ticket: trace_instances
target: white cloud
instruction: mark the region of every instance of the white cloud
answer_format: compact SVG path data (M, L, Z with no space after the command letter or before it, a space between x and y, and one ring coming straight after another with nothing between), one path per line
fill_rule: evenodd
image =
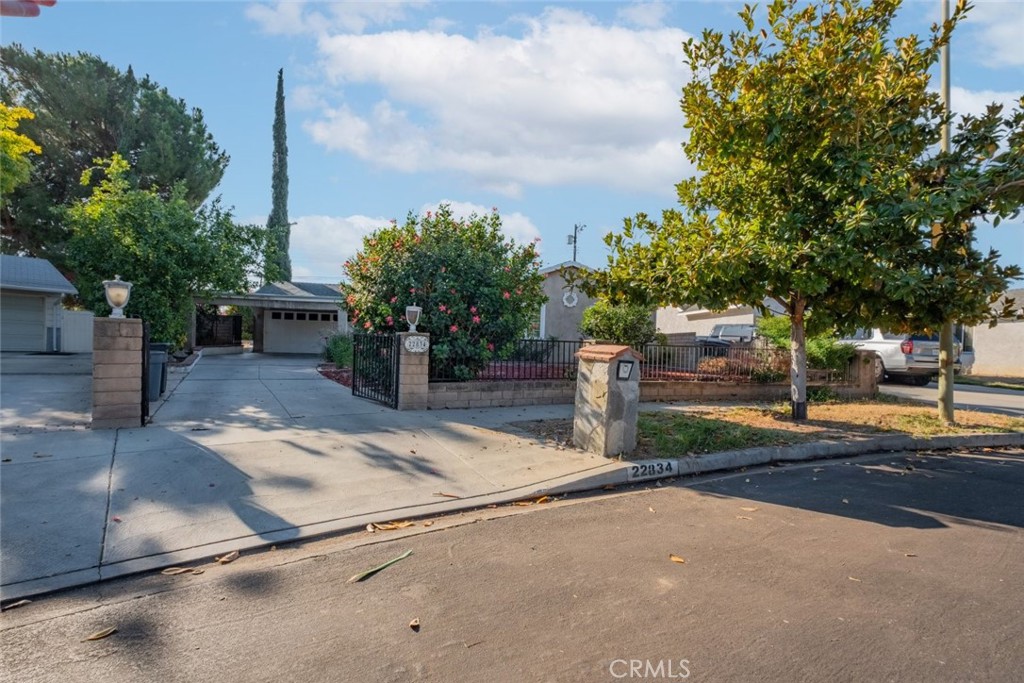
M661 25L670 8L665 2L656 1L654 2L634 2L625 7L619 9L616 14L619 20L636 26L653 28Z
M417 8L427 4L427 0L399 0L356 2L308 2L304 0L278 0L271 3L253 3L246 8L246 16L260 25L263 31L272 35L296 35L306 33L318 34L336 30L359 33L374 25L390 25L408 18L407 8Z
M951 100L950 107L953 112L960 115L969 114L976 116L984 114L988 106L992 103L1002 104L1004 115L1009 113L1022 96L1021 92L1013 92L986 90L973 91L957 86L951 86L950 91Z
M970 33L971 39L967 44L980 62L991 67L1024 66L1024 44L1021 39L1024 34L1024 5L1018 0L1000 0L993 2L976 2L973 9L969 12L964 25L974 27Z
M307 278L337 282L342 280L342 264L359 250L363 238L377 229L388 225L390 219L358 215L343 217L313 215L298 218L292 227L290 237L289 252L293 265L292 279L298 281Z
M505 236L514 240L521 245L540 239L540 232L536 225L526 216L518 212L510 213L501 212L499 207L485 207L476 203L448 200L441 201L424 205L420 210L421 215L429 211L436 211L441 204L448 204L455 218L460 219L467 218L473 214L482 216L490 213L492 209L498 208L502 221L502 231ZM542 244L538 244L537 249L540 253Z
M538 16L517 18L523 34L517 37L484 30L470 37L433 30L379 32L366 34L320 33L317 40L325 86L347 86L344 106L320 108L320 114L304 124L313 139L329 149L344 152L381 167L409 172L453 170L471 177L478 186L518 196L524 186L590 183L633 190L660 191L672 197L674 183L691 171L680 148L685 133L678 105L679 91L686 78L679 44L689 36L679 28L635 29L601 25L583 12L551 7ZM360 87L377 94L375 104L361 104L354 96Z
M287 104L289 109L293 111L303 111L318 110L326 107L326 103L322 94L317 87L309 85L301 85L292 89Z

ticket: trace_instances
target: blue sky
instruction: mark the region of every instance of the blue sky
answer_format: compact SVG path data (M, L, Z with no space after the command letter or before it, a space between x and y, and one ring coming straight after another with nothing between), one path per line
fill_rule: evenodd
M288 127L293 279L335 282L341 278L341 263L358 248L360 237L391 219L449 202L460 212L501 210L508 234L523 241L538 237L546 265L572 258L566 237L575 222L587 225L581 236L579 261L602 267L608 254L601 238L639 210L654 214L675 205L674 185L692 169L679 148L686 135L677 99L686 77L679 43L709 27L727 31L739 27L736 2L380 2L114 1L60 0L36 19L3 18L0 39L47 51L91 52L124 70L130 63L137 74L147 74L192 106L200 108L215 139L232 157L218 192L244 222L264 222L270 207L271 130L277 69L285 68ZM980 1L953 41L953 109L979 113L990 100L1010 104L1024 92L1024 1ZM1024 219L980 231L979 244L999 248L1005 262L1024 263ZM900 14L897 33L924 32L938 18L939 0L908 0Z

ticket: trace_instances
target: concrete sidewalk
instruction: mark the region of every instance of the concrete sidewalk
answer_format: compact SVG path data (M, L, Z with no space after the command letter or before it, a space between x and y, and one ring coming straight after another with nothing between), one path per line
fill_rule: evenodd
M155 409L148 428L95 431L86 429L76 414L60 422L40 409L43 389L4 392L3 466L0 481L0 597L5 600L253 547L294 540L380 521L512 500L616 468L617 464L593 455L546 446L508 425L511 421L571 416L571 406L400 413L351 396L350 390L323 378L315 370L315 359L247 354L203 358Z

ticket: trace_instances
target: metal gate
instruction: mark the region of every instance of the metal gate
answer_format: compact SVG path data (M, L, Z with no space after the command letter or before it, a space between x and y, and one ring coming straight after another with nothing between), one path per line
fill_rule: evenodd
M353 396L369 399L393 408L398 408L400 339L398 334L354 334L353 339L353 365L352 392Z

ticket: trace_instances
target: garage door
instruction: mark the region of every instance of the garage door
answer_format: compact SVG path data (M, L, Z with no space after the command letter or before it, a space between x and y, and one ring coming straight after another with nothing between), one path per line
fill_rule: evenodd
M0 295L0 351L45 351L45 319L44 296L17 295L4 293Z

